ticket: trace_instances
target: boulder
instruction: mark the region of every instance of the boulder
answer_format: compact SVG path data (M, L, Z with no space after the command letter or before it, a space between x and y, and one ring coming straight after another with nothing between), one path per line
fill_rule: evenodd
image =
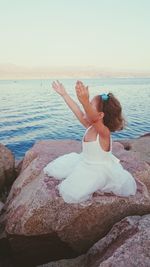
M15 178L15 159L13 153L6 147L2 144L0 144L0 191L2 191L4 186L10 186L14 180Z
M130 172L131 172L134 177L138 179L142 182L147 186L149 193L150 191L150 133L148 133L144 135L139 137L140 138L130 139L120 140L120 143L116 141L115 143L122 147L123 144L124 150L122 149L118 150L118 148L116 145L117 150L116 152L119 158L121 158L121 162L124 167ZM130 161L127 159L130 158ZM126 149L126 154L125 152ZM136 160L137 157L137 162Z
M138 267L149 267L150 265L150 214L142 216L129 216L123 219L119 222L115 224L105 237L100 240L91 247L86 254L80 256L73 259L65 259L55 262L51 262L37 267L40 267L93 267Z
M2 209L3 209L4 203L0 201L0 214Z
M21 171L23 161L23 157L22 159L16 160L15 161L15 169L16 177L18 177Z
M135 216L127 217L123 219L118 223L116 223L108 234L91 248L88 252L86 256L86 267L109 267L107 266L116 267L126 267L130 266L135 267L139 266L148 267L150 266L150 213L149 215L139 216Z
M131 139L119 140L118 141L123 145L126 150L131 150L129 151L137 152L140 160L142 161L142 160L146 162L150 165L150 133L148 133L143 135L138 138Z
M43 169L48 162L59 156L73 151L78 152L82 151L80 142L74 141L48 141L38 141L26 154L22 164L20 173L13 185L4 208L6 210L1 219L5 225L5 229L12 251L14 257L18 266L31 266L52 260L56 260L64 258L71 258L84 253L96 242L101 238L105 236L114 224L123 218L130 215L142 215L150 212L150 197L146 187L143 185L142 191L137 191L136 196L124 197L120 197L109 194L102 194L99 191L95 192L90 200L77 204L71 204L65 203L59 195L57 188L59 181L53 177L49 177L43 173ZM139 166L140 172L145 171L145 166L150 166L144 162L141 163L137 157L135 152L130 152L125 150L123 145L116 142L113 145L113 151L116 156L120 155L121 163L131 169L132 174L136 175Z

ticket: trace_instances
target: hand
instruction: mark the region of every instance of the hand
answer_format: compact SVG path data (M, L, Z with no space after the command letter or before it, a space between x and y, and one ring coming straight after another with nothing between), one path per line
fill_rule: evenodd
M89 103L89 96L88 85L86 88L81 81L77 81L75 88L76 90L76 94L80 103L84 105L84 104Z
M57 82L53 82L52 84L52 88L59 94L62 96L64 96L66 93L67 95L67 93L62 83L60 83L57 79Z

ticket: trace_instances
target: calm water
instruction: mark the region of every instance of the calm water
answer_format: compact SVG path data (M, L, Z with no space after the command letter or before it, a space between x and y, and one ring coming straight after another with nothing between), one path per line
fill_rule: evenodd
M0 142L8 147L15 155L16 159L22 158L27 150L38 140L51 139L70 139L81 140L84 133L85 129L78 121L75 116L67 106L63 100L51 87L52 80L30 80L6 81L0 81ZM150 78L141 79L137 78L126 79L122 78L114 79L82 79L89 88L91 99L95 94L113 92L120 102L122 106L124 116L128 123L126 127L123 131L112 133L113 140L119 139L134 138L144 134L150 132ZM74 88L76 80L72 79L60 79L73 99L77 101ZM78 102L79 106L81 107L80 103Z

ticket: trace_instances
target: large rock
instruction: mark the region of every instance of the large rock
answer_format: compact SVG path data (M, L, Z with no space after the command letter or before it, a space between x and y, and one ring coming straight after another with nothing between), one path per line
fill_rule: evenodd
M130 139L120 140L120 143L116 142L119 146L123 145L125 150L127 150L125 154L123 149L118 150L118 148L116 145L117 150L116 152L121 160L122 165L130 172L134 175L133 176L143 182L147 187L150 193L150 133L148 133L144 135L139 137L140 138ZM132 162L128 161L129 157ZM134 156L134 154L137 159L137 162Z
M4 185L9 186L13 181L15 177L15 159L13 153L6 147L2 144L0 144L0 192L3 189Z
M23 160L23 158L19 160L15 160L15 169L16 177L19 176L19 175L21 171Z
M81 152L81 146L80 142L74 141L39 141L27 152L23 161L20 174L14 183L11 190L7 201L4 207L7 210L3 216L3 223L5 222L5 229L15 258L18 266L29 266L30 261L31 266L51 260L55 260L63 258L71 258L86 252L96 241L105 236L114 224L123 218L130 215L142 215L150 212L150 197L144 185L141 193L137 191L136 196L131 196L127 198L108 194L102 194L98 191L94 194L92 199L80 204L69 204L65 203L58 193L56 186L60 181L46 176L43 172L43 167L50 161L60 155L74 151ZM129 168L135 177L139 171L145 175L145 168L150 167L144 161L140 162L135 153L124 150L124 146L117 142L113 144L113 151L116 156L120 156L121 162L127 170Z
M1 214L1 210L3 209L4 206L4 203L0 201L0 212Z
M86 267L109 267L107 266L116 267L131 267L129 266L136 267L138 266L143 267L149 267L150 265L150 215L143 216L135 216L127 217L122 220L118 223L114 225L108 235L95 244L88 252L86 256Z
M144 135L139 137L139 138L130 139L120 140L119 142L125 146L123 147L127 150L133 151L138 153L140 161L141 160L142 162L142 160L146 162L150 165L150 133L148 133Z
M123 219L119 222L115 224L105 237L100 240L91 247L86 254L73 259L63 260L46 264L38 267L119 267L150 267L150 215L145 215L143 216L130 216Z

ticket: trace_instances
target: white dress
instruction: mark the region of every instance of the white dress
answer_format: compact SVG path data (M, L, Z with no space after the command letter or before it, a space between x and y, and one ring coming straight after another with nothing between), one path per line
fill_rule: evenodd
M70 203L78 203L89 199L95 191L99 190L102 192L112 193L119 196L127 196L136 194L137 186L136 182L133 176L126 170L122 166L119 159L112 154L112 137L110 143L110 151L104 151L101 146L99 140L99 133L95 141L85 142L84 137L87 131L91 126L85 131L82 141L82 152L80 153L73 152L60 156L49 163L47 165L43 170L46 175L55 177L56 179L63 180L58 186L59 192L65 202Z

